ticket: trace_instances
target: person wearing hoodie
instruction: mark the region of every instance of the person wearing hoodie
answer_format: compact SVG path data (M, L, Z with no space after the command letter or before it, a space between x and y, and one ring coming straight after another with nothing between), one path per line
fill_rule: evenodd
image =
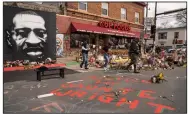
M85 64L85 69L89 69L88 66L88 53L90 49L86 41L85 40L82 44L82 63L80 64L80 68L83 68L83 64Z

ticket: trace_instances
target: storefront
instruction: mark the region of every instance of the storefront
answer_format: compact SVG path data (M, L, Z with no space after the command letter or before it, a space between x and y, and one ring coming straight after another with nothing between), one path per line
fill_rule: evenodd
M138 38L139 40L140 36L140 32L136 32L133 28L126 24L121 24L116 22L106 21L93 21L82 19L66 16L57 15L57 27L59 31L59 33L67 34L70 38L67 40L70 42L70 46L69 49L80 48L81 44L83 41L87 41L92 47L95 46L96 48L100 48L105 45L109 43L111 43L113 48L124 48L124 45L127 43L131 42L131 39ZM148 39L148 35L144 35L145 40L147 37ZM67 47L66 51L68 49Z

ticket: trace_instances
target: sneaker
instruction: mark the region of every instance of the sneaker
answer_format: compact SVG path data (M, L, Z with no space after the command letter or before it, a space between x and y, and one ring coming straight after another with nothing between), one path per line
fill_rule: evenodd
M135 73L139 73L141 72L135 71L133 72Z
M87 70L90 68L85 68Z
M108 68L104 67L104 71L107 71L107 69Z
M128 69L125 70L128 72L130 72L130 70Z
M111 69L107 68L107 71Z

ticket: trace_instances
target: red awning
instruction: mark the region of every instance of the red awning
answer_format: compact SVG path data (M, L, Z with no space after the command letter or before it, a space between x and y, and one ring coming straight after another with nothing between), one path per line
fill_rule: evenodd
M88 32L102 34L106 34L115 35L122 36L131 37L140 38L140 32L135 32L129 31L131 32L125 31L116 30L112 29L104 28L88 24L84 24L72 22L72 32L80 31L83 32ZM148 38L148 35L144 35L145 38Z

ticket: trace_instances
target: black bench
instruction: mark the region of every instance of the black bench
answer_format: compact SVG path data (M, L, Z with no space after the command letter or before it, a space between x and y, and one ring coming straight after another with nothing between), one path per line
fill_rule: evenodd
M36 69L35 70L37 74L37 80L40 81L41 81L41 77L43 76L47 76L48 75L44 75L44 72L49 71L59 70L59 74L61 78L64 78L64 67L58 67L48 68L44 66L41 67ZM50 74L49 73L49 75L50 75Z

